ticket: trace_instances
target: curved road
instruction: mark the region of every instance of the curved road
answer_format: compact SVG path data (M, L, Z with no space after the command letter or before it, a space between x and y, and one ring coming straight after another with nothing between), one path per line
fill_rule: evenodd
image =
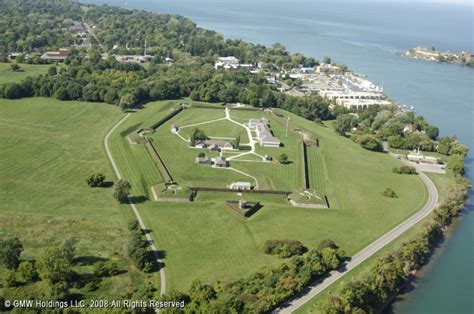
M333 271L325 278L307 289L296 298L289 301L273 312L276 313L292 313L346 274L385 246L419 222L434 210L438 202L438 192L433 182L423 173L419 171L419 176L425 185L428 191L428 200L421 210L388 232L365 248L354 255L349 262L343 264L340 270Z
M158 251L149 233L145 233L146 238L152 250L155 259L160 269L159 271L160 275L160 294L163 295L166 290L166 279L163 264L158 255ZM119 180L123 179L110 151L108 142L110 135L132 114L129 113L122 119L109 131L104 140L104 145L108 158L110 161L116 175ZM148 230L145 225L142 219L136 206L133 202L131 198L128 198L128 201L142 230Z

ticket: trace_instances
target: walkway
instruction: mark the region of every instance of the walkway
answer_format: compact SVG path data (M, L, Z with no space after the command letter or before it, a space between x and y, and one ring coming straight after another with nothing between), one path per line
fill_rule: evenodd
M419 176L425 185L428 191L428 200L421 210L388 232L371 244L353 256L350 261L342 265L340 270L330 272L329 276L305 290L304 292L297 297L289 301L281 307L275 310L274 313L291 313L293 312L338 280L350 271L359 265L377 252L430 214L435 208L438 202L438 192L434 184L424 173L420 172ZM396 155L390 154L394 157Z
M160 269L159 271L160 275L160 294L163 295L166 290L166 278L162 261L160 260L158 255L158 251L149 233L145 233L146 238L152 250L155 259ZM121 180L122 178L121 174L114 160L111 152L109 146L108 140L111 135L128 117L130 117L131 113L129 113L122 119L109 131L104 140L104 144L107 155L111 163L115 173L118 179ZM148 230L145 225L140 215L137 207L133 202L131 198L128 198L128 201L142 230Z

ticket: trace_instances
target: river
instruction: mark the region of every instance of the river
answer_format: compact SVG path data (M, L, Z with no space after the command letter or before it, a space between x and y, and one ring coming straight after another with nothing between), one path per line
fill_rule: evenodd
M388 96L402 104L412 106L431 123L441 128L442 135L455 135L471 149L466 162L467 177L473 182L474 173L474 69L456 65L442 64L399 57L394 53L420 45L434 46L438 49L454 51L466 50L474 52L474 4L470 1L436 3L403 1L396 2L367 0L354 1L340 0L331 1L309 0L262 0L258 1L250 0L231 1L223 0L139 0L131 1L119 0L88 0L92 3L103 3L158 12L179 14L190 18L202 27L217 30L229 38L238 38L256 43L269 44L279 41L292 51L297 51L320 59L324 56L329 56L336 62L348 65L350 69L367 75L369 79L383 86ZM465 213L450 236L442 246L441 253L435 256L415 283L416 289L406 294L393 307L392 311L396 313L473 313L474 279L473 271L474 259L474 230L473 197L472 193Z

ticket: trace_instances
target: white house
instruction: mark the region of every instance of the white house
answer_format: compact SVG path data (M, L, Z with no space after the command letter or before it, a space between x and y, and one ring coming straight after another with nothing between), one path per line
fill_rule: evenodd
M249 190L253 187L252 186L250 182L232 182L228 187L229 189L242 190Z

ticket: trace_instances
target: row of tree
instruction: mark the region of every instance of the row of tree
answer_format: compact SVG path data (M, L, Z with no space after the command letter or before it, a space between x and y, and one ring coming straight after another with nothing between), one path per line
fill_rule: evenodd
M166 313L265 313L270 311L286 300L307 287L309 283L322 277L330 271L338 268L344 260L344 253L329 240L330 244L323 243L316 248L311 250L304 255L295 256L274 267L265 267L249 276L233 282L227 283L217 282L213 285L205 284L198 280L193 281L188 291L184 293L172 291L160 298L164 301L176 301L184 300L186 305L185 309L172 309L162 310Z

